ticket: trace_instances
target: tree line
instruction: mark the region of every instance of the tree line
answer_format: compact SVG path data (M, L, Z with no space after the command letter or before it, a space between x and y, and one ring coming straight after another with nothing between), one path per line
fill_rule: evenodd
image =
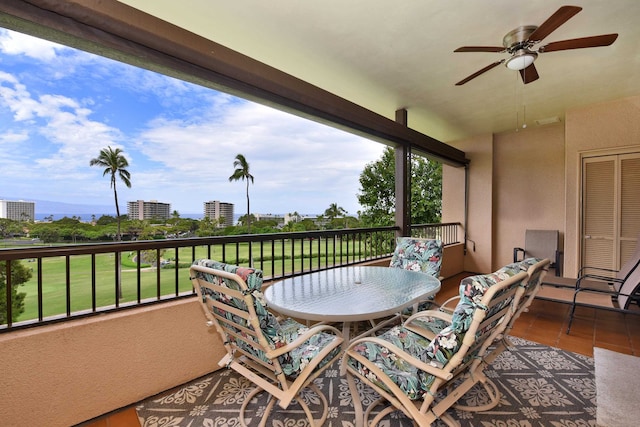
M245 181L245 189L247 213L240 218L237 225L223 227L215 220L207 218L201 220L181 218L176 210L170 219L154 220L131 220L125 215L120 215L117 191L118 180L128 187L132 186L131 174L127 169L129 164L121 149L109 147L102 149L97 157L91 160L89 165L103 168L103 175L109 178L110 186L114 193L116 216L103 215L89 223L81 221L78 217L64 218L54 221L51 216L47 222L19 221L0 218L0 238L37 238L43 243L76 243L96 241L147 240L182 237L269 233L381 226L393 225L395 218L395 158L393 150L387 146L379 160L366 165L359 178L360 188L357 198L363 210L351 215L336 203L332 203L317 219L303 218L296 212L289 215L294 219L284 225L274 219L257 220L250 212L249 184L254 182L249 163L243 154L238 154L233 161L234 170L228 181ZM410 210L412 224L437 223L441 220L442 167L440 163L419 156L411 155L411 203ZM12 317L14 321L22 313L25 294L18 291L18 287L31 279L31 272L19 262L12 264ZM6 323L6 291L5 262L0 260L0 324Z
M362 226L362 222L357 218L349 216L333 216L327 208L326 214L313 218L304 218L295 214L290 214L294 219L283 225L284 218L276 219L258 219L251 213L248 222L246 214L240 217L237 224L232 226L220 227L218 221L208 218L199 219L181 218L175 215L169 219L131 220L125 215L120 216L120 241L147 240L188 237L223 236L249 234L249 222L252 233L261 234L300 231L310 231L326 229L354 228ZM49 219L45 222L19 221L8 219L0 219L0 238L7 239L37 239L43 243L79 243L116 241L118 229L116 216L104 215L91 222L84 222L78 217L64 217L58 220Z

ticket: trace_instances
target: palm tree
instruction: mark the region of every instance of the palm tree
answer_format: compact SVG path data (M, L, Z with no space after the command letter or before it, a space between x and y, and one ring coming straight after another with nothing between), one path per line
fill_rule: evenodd
M334 219L338 217L342 216L346 218L347 211L343 208L338 206L337 203L331 203L329 207L325 210L324 215L325 216L329 218L330 222L333 222Z
M97 166L104 167L103 176L110 175L110 185L114 192L117 222L117 233L116 240L121 241L121 222L116 185L116 174L128 188L131 188L130 174L126 169L129 165L120 148L112 149L109 145L106 149L102 149L98 157L90 160L90 166Z
M229 181L246 180L247 217L247 233L250 234L250 210L249 187L249 180L252 184L254 180L254 176L250 174L249 169L249 165L245 158L243 154L237 154L234 161L233 165L235 169L233 174L229 177Z
M131 188L130 174L126 169L129 165L127 160L122 153L121 149L117 148L114 150L110 146L101 150L98 157L90 160L90 166L99 166L104 168L103 176L110 175L110 185L114 192L117 222L117 231L116 240L121 241L121 222L116 185L116 175L120 178L127 187ZM118 252L116 260L117 274L116 280L117 294L119 298L122 298L121 273L121 262L120 255Z

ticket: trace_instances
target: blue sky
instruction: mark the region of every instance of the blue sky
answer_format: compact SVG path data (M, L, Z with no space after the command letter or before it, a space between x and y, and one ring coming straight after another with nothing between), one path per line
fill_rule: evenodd
M365 165L382 157L383 145L307 120L215 91L8 30L0 29L0 197L9 199L42 200L88 205L113 206L113 193L100 168L88 165L107 146L120 147L129 161L132 187L118 186L120 208L126 212L126 202L139 199L166 202L181 213L202 213L203 201L218 200L235 204L236 214L246 211L245 183L228 181L236 154L245 154L256 181L249 187L252 213L322 213L333 202L355 215L360 208L357 201L358 179Z

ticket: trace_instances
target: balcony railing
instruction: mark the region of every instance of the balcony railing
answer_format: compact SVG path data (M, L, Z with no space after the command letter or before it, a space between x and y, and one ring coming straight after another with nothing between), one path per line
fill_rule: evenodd
M4 307L0 304L0 332L44 324L187 297L194 295L187 269L195 259L210 258L238 265L253 266L262 270L266 280L275 280L309 272L382 259L390 256L395 246L395 237L399 227L366 228L200 238L189 238L111 243L28 247L0 249L0 262L5 262L4 271L0 272L0 283L6 298ZM441 239L445 245L458 244L458 223L416 225L412 227L412 236ZM20 272L27 271L31 278L12 293L12 283ZM25 293L23 303L24 311L15 316L14 299L22 298L21 293Z

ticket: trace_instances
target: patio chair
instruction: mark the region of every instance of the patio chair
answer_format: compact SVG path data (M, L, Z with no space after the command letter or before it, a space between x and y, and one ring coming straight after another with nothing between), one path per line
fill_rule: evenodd
M578 273L578 280L590 279L594 279L602 281L623 282L630 273L640 259L640 234L639 234L636 241L636 245L634 250L630 257L622 265L619 270L590 266L585 266L580 269ZM578 287L578 283L576 283L576 288Z
M406 270L419 271L439 279L442 260L443 246L442 241L435 239L425 239L410 237L398 237L396 240L396 246L390 262L390 268L402 268ZM428 299L420 302L411 309L405 311L403 314L406 315L432 308L436 304L433 296Z
M513 250L513 263L517 262L527 258L535 258L544 259L546 258L551 260L550 268L555 270L555 276L562 276L563 270L563 264L562 259L563 253L560 249L560 239L558 230L526 230L525 235L525 248L515 247Z
M506 340L515 323L522 313L526 312L540 289L541 284L549 269L551 263L549 259L528 258L523 261L505 266L498 271L506 270L521 271L527 271L528 277L522 296L519 299L514 312L504 331L504 338L502 341L508 348L512 345Z
M512 274L522 271L527 272L529 276L523 296L520 300L517 308L518 316L523 312L527 310L533 299L539 290L542 282L549 268L550 260L546 259L528 258L524 260L506 265L495 272L504 272ZM440 310L446 313L452 314L456 305L460 299L460 295L456 295L448 299L441 304ZM511 322L515 321L517 317L515 315Z
M445 412L477 382L490 383L486 388L493 391L493 399L499 398L496 388L479 368L487 348L503 331L524 288L528 275L524 271L514 274L502 272L469 277L462 280L460 287L460 300L452 315L435 310L423 311L412 315L404 324L393 328L378 337L367 337L356 340L349 345L343 357L341 371L347 378L354 402L357 426L374 426L390 413L399 410L420 426L427 426L439 419L452 427L458 424ZM364 413L355 382L356 378L376 391L382 397L368 406ZM386 406L368 423L373 410L386 401Z
M640 305L640 239L635 253L623 266L617 273L615 277L610 277L597 274L582 274L576 281L569 317L567 332L569 335L575 314L576 306L581 305L578 301L578 296L582 293L590 293L611 296L612 309L618 311L628 311L632 302ZM601 271L610 272L616 270L600 269Z
M550 260L546 259L541 260L536 258L528 258L520 262L509 264L496 271L496 274L501 274L514 275L525 270L527 274L527 279L523 284L524 289L514 305L514 311L506 325L503 332L495 337L494 343L487 349L482 359L483 363L479 363L474 367L476 378L482 378L476 373L489 365L506 349L513 347L513 344L509 341L508 336L516 321L523 312L527 311L540 289L542 281L546 274L549 268ZM496 406L499 402L497 395L497 389L493 389L493 383L489 382L481 383L485 388L490 399L487 403L482 405L466 406L458 404L453 406L457 409L476 412L489 410ZM453 312L450 308L453 301L460 300L460 295L449 299L442 304L440 310L449 313Z
M246 397L239 413L241 426L246 427L245 414L247 406L255 396L264 391L271 395L260 424L264 427L276 401L282 409L287 409L293 400L297 401L312 426L322 426L328 415L326 398L313 382L340 354L342 339L339 330L326 325L309 328L291 319L280 320L268 311L262 296L262 270L240 267L206 259L195 261L190 269L191 279L207 319L207 326L214 326L222 338L227 354L217 363L221 366L231 368L257 386ZM312 413L302 397L305 388L311 389L319 398L323 405L323 412L320 419L314 420Z
M509 264L496 271L496 273L506 273L512 275L521 271L526 271L529 277L524 287L524 292L522 296L519 300L514 313L505 329L505 337L509 333L515 322L522 313L527 311L533 300L539 291L544 278L549 270L550 263L550 259L527 258L525 260ZM459 301L460 295L450 298L442 303L440 310L447 313L453 313L452 303Z

